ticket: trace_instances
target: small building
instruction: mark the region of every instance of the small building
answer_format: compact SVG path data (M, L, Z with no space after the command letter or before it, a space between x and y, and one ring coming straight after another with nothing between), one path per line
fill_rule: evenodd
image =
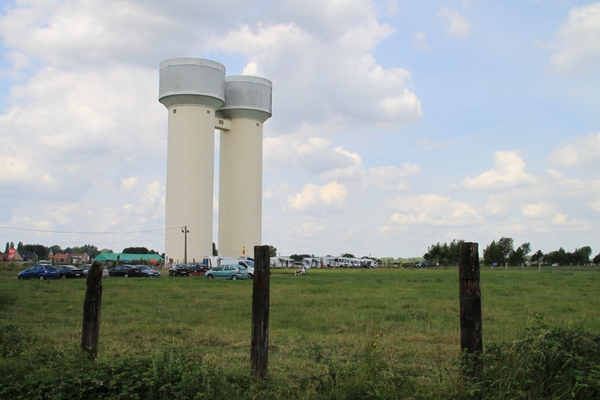
M64 264L71 264L71 254L67 253L63 253L65 254L55 254L51 256L50 257L52 261L52 263L57 265Z
M20 250L22 251L17 251L17 253L22 261L31 261L37 259L37 255L34 253L30 251L26 250ZM15 257L15 261L17 258L18 257Z
M86 253L74 253L70 254L71 258L71 262L69 263L79 264L88 263L90 260L90 256Z

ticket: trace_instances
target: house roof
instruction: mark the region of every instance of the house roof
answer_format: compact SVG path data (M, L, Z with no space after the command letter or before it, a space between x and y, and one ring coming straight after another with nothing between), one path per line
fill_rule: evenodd
M71 255L67 253L63 254L55 254L51 257L54 258L67 258Z

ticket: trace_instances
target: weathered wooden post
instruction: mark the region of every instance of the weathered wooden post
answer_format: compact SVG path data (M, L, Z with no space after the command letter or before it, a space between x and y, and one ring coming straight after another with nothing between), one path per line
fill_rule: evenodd
M461 350L466 352L463 361L474 360L472 373L476 374L480 371L482 366L480 362L479 357L483 349L482 334L481 298L480 283L480 272L478 248L478 243L466 242L461 245L459 259L460 301Z
M268 350L269 328L269 306L270 284L270 269L269 246L264 245L262 246L254 246L254 255L255 267L253 279L252 312L251 356L251 374L262 379L266 378L268 369Z
M93 361L97 356L99 339L100 323L100 314L102 298L102 281L103 267L101 263L97 261L92 264L88 273L87 280L87 288L84 302L83 317L82 339L81 344L82 350L88 353L89 359Z

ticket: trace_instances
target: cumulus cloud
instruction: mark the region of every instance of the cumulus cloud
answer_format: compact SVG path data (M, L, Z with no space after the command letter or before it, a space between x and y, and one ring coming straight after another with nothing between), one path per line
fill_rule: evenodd
M274 94L278 99L279 108L285 112L286 122L296 126L303 121L315 124L329 124L339 128L352 129L368 125L389 128L396 128L418 121L422 116L422 106L417 96L410 88L410 72L405 69L395 67L386 69L377 63L371 53L379 42L392 34L393 30L389 25L379 23L365 14L361 20L350 19L348 23L340 25L345 29L333 29L325 34L310 30L299 21L257 26L247 25L229 33L224 37L215 39L215 48L226 53L244 55L248 60L245 71L268 77L277 83L274 88Z
M441 21L448 35L458 37L463 39L468 37L471 26L470 22L463 16L457 11L446 7L444 7L437 14Z
M493 216L503 216L507 214L508 197L504 195L500 195L496 194L497 195L490 195L486 202L486 210Z
M338 212L345 207L349 194L345 186L335 181L323 186L320 186L310 183L304 186L303 190L294 196L288 196L288 200L287 205L290 210L304 212L314 216L325 215Z
M554 51L550 61L558 72L562 72L581 71L600 65L600 1L589 5L574 8L570 10L566 22L561 26L554 39L548 46Z
M406 183L406 178L412 175L419 175L423 172L420 167L407 161L399 168L392 166L371 167L362 172L362 176L361 183L363 187L363 192L369 185L375 185L382 189L391 190L399 190L401 191L409 189Z
M44 69L23 84L12 88L9 99L12 104L4 114L0 115L0 132L3 138L3 145L0 149L0 163L7 178L0 178L0 186L17 180L30 183L41 183L40 190L49 185L68 185L78 190L61 192L81 196L91 188L90 180L111 175L120 182L122 173L140 172L144 168L154 169L152 160L161 153L156 144L165 143L166 132L161 131L157 121L164 117L162 108L155 100L156 80L154 74L144 69L126 69L118 67L101 72L95 71L80 71L74 72Z
M525 172L525 164L516 151L497 151L494 156L494 168L483 173L473 178L466 177L463 181L462 186L468 189L482 190L503 189L519 186L531 186L536 184L537 182L535 177Z
M138 187L139 181L136 177L131 177L129 178L122 179L121 184L121 188L126 191L131 191Z
M596 201L587 203L587 206L592 209L600 212L600 200L598 200Z
M319 175L325 179L332 180L349 177L358 172L362 167L362 158L357 154L346 150L341 146L332 147L330 140L316 137L298 138L292 135L264 138L263 145L266 168L278 168L282 165L293 165L308 171L313 175Z
M528 204L520 207L520 211L525 218L532 219L548 219L557 216L559 207L555 204L542 201L542 202Z
M291 189L288 183L280 185L271 185L263 191L263 198L266 199L280 201L284 201L287 197L291 190Z
M343 146L333 146L330 140L314 137L302 139L289 135L264 139L264 155L266 168L273 169L279 169L286 165L300 168L327 181L335 181L346 184L348 189L363 194L368 187L373 186L388 190L407 190L406 177L422 174L422 169L417 165L406 161L399 167L389 165L365 168L361 156L357 153L346 150Z
M412 42L414 46L418 49L422 51L428 51L431 49L427 41L426 32L416 31L412 38Z
M588 167L597 168L600 164L600 131L580 138L573 143L564 144L555 149L549 156L550 161L557 165L571 167Z
M317 236L322 235L326 231L325 227L313 221L303 222L299 224L301 225L295 226L292 230L292 234L297 238L313 239Z
M476 223L482 219L481 215L473 206L466 203L454 200L449 197L438 195L407 195L405 196L397 196L387 204L388 208L396 211L391 215L390 220L393 224L408 225L452 226L456 226Z

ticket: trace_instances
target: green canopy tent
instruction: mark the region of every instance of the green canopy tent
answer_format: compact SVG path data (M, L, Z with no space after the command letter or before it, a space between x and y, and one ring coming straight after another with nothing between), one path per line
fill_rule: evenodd
M143 260L149 260L152 262L160 262L164 260L160 255L156 254L138 254L116 253L101 253L96 257L95 256L94 261L105 261L118 262L120 261L125 262Z

